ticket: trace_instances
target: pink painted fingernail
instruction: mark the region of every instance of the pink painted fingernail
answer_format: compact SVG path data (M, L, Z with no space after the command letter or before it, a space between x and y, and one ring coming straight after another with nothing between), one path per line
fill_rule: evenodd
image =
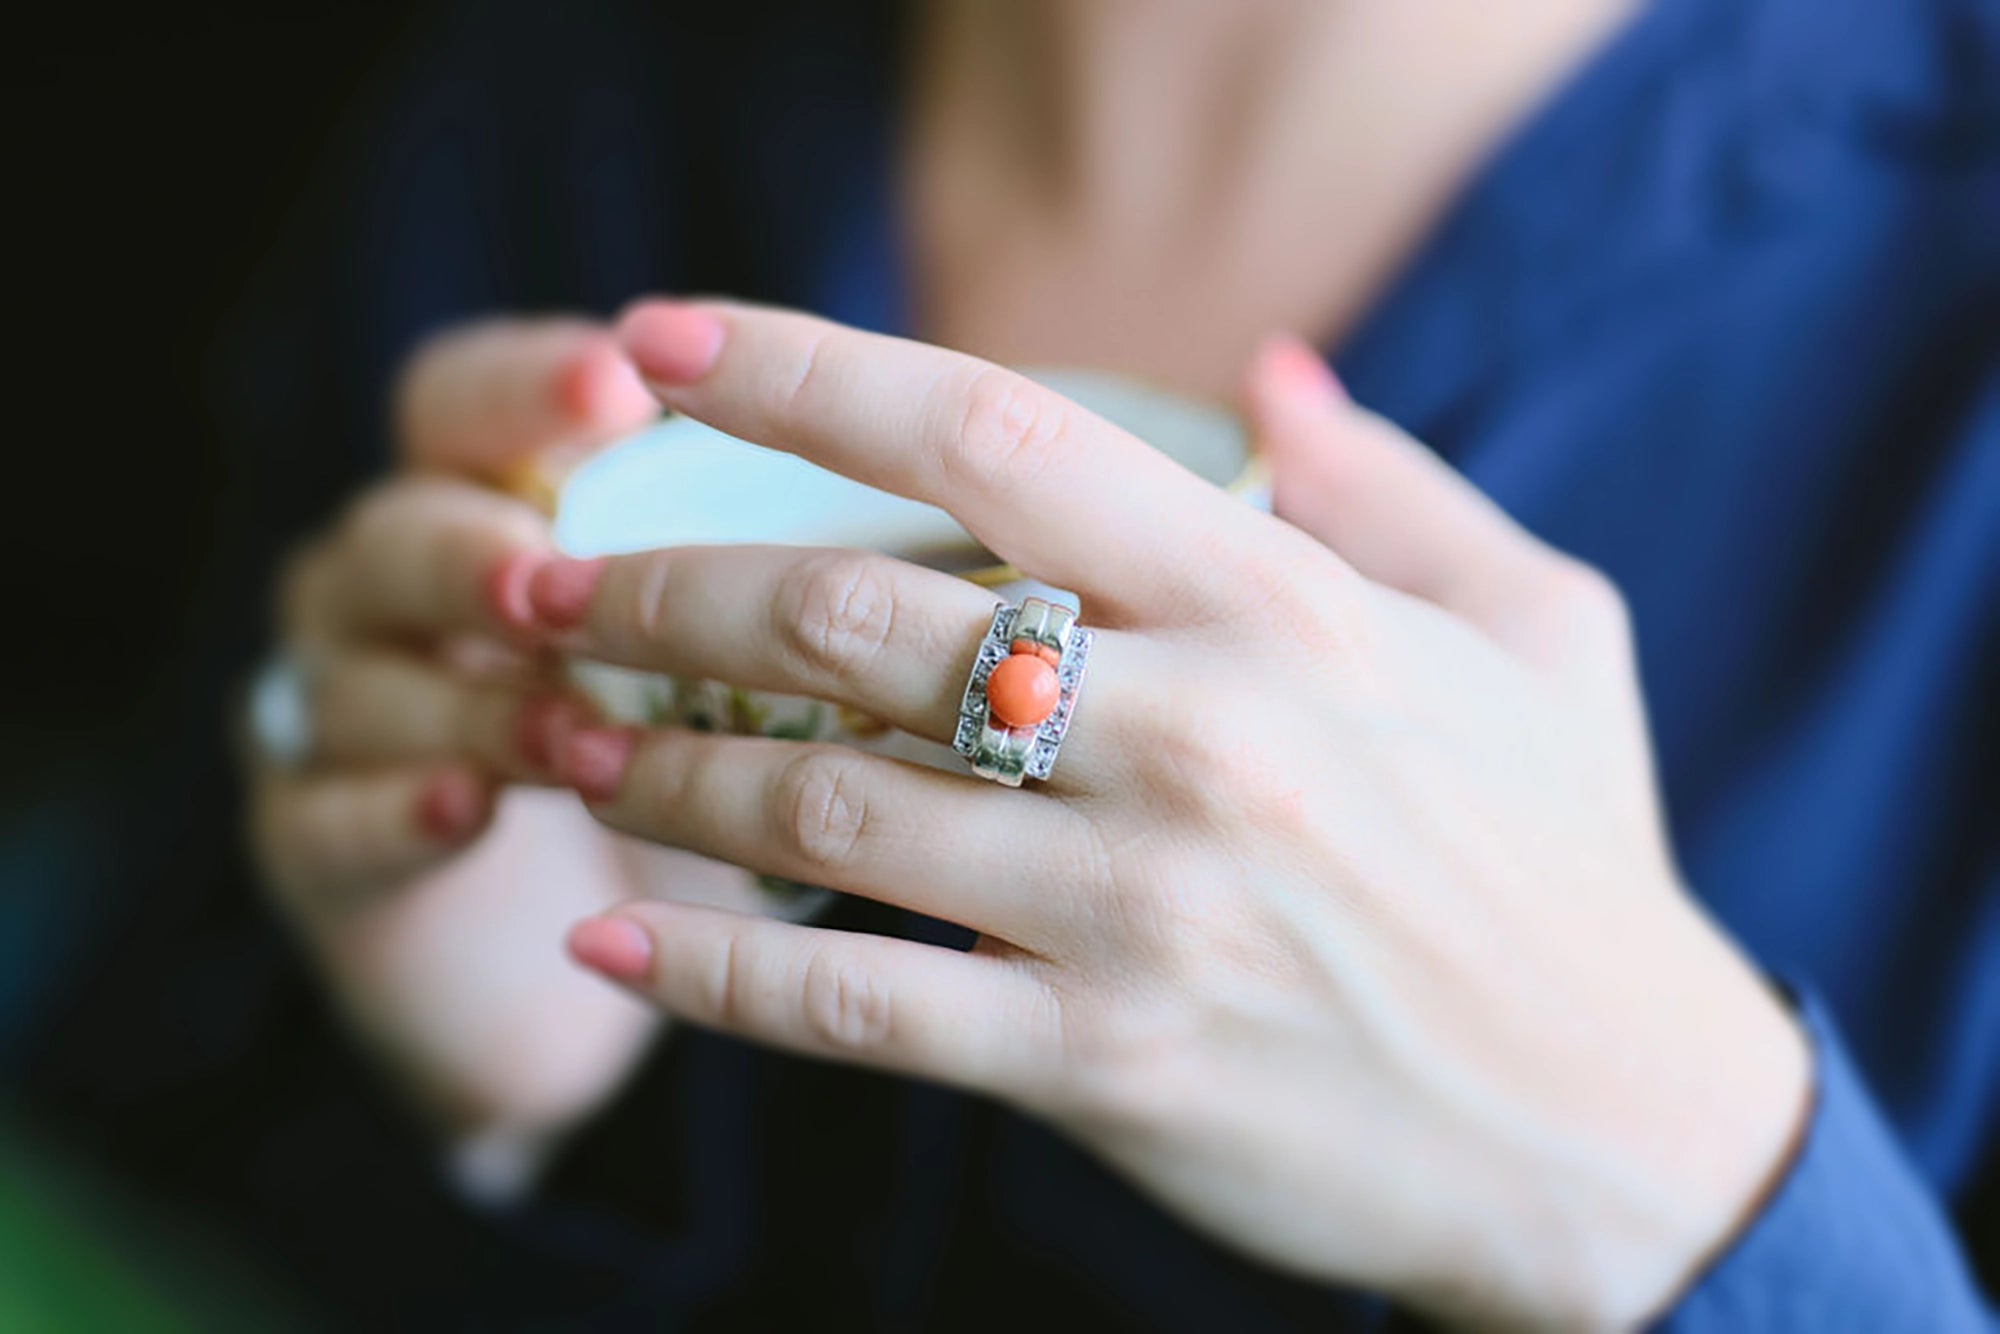
M578 791L588 802L608 801L618 794L636 742L635 733L625 729L592 727L573 730L561 745L557 769L564 782Z
M718 361L724 339L724 326L716 316L693 306L663 300L646 302L630 310L618 324L618 337L623 349L644 378L655 383L670 386L690 384L707 374Z
M557 371L550 384L556 410L568 420L595 426L641 421L658 411L658 404L614 339L600 335L585 346Z
M559 556L545 561L532 571L527 583L526 595L533 617L546 627L553 629L570 629L582 622L605 566L603 559L581 560Z
M1285 395L1330 405L1348 400L1344 388L1323 357L1299 338L1280 335L1267 341L1258 354L1268 381Z
M440 843L455 844L464 840L483 822L486 806L486 792L474 777L464 771L452 770L434 775L421 786L415 806L414 814L419 828Z
M514 748L521 761L531 769L544 773L553 773L560 755L570 735L584 723L584 713L575 701L561 696L537 696L525 702L517 714L514 726Z
M513 552L495 562L488 571L486 579L486 595L490 607L503 624L515 630L526 632L535 629L535 613L529 597L529 588L533 575L546 558L542 553L531 551Z
M567 938L568 952L578 964L618 981L631 982L643 980L651 969L654 950L652 938L642 927L628 919L614 915L583 920L572 927Z

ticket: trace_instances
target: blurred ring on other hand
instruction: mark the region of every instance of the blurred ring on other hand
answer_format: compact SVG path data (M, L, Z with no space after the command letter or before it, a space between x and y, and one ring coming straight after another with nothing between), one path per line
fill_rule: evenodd
M248 736L258 756L273 767L285 771L300 770L311 760L315 747L313 732L309 671L300 659L282 650L266 660L252 680L248 696L246 714Z

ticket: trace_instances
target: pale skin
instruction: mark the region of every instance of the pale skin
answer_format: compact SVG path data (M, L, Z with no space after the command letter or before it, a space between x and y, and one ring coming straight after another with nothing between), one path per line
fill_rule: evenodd
M453 1137L537 1140L558 1133L607 1097L657 1027L650 1015L564 964L546 945L573 915L626 898L645 882L554 782L552 746L559 731L588 716L515 627L525 614L518 587L495 575L551 551L546 521L531 506L498 493L491 481L525 456L612 437L658 412L603 329L575 321L497 322L435 341L413 361L397 405L405 470L356 502L334 530L299 553L283 585L289 647L312 669L317 756L302 774L261 766L254 775L252 831L276 898L318 956L325 976L357 1030L430 1117Z
M1519 530L1418 446L1331 391L1299 344L1272 341L1240 371L1258 330L1343 328L1505 114L1584 46L1605 10L1548 5L1550 39L1456 86L1479 92L1436 150L1359 200L1278 194L1233 223L1269 235L1338 203L1354 258L1296 285L1251 283L1233 243L1162 241L1155 260L1247 298L1191 334L1170 308L1123 321L1110 294L1078 303L1107 315L1048 326L980 298L946 222L917 236L931 329L1007 359L1121 364L1200 389L1235 382L1278 469L1280 522L1225 503L1106 425L977 359L745 306L644 306L613 334L582 322L499 322L431 344L405 379L400 417L408 466L298 562L287 593L291 639L316 662L319 757L307 773L258 775L255 830L275 887L360 1032L454 1140L545 1144L602 1105L671 1015L784 1046L988 1092L1062 1127L1192 1224L1268 1263L1317 1279L1362 1284L1467 1323L1619 1327L1658 1309L1736 1232L1783 1166L1810 1099L1805 1051L1789 1015L1680 887L1656 812L1644 722L1617 597L1598 577ZM990 602L973 587L886 560L776 550L674 551L583 567L552 561L542 519L491 484L522 458L591 447L664 406L949 509L999 552L1080 594L1103 639L1055 781L1028 792L795 744L605 731L562 693L548 660L557 651L818 695L941 737ZM970 956L722 912L749 902L732 864L827 884L974 926L983 942ZM995 261L1074 290L1091 245L1025 244ZM1060 191L1027 238L1092 236L1061 221L1119 213ZM928 122L978 124L992 109L971 101ZM1325 83L1304 57L1294 99Z
M1237 395L1250 353L1272 330L1291 330L1325 346L1360 319L1466 178L1514 125L1629 18L1640 0L1153 0L939 0L925 7L902 176L908 257L923 336L1007 364L1111 366L1218 398Z
M1662 839L1621 607L1603 580L1525 534L1412 442L1313 382L1308 352L1293 344L1266 353L1255 411L1317 485L1291 525L1238 506L1075 406L988 362L752 307L652 305L627 316L624 342L668 406L950 511L996 551L1079 595L1100 631L1086 697L1054 780L1025 794L842 748L678 732L580 731L568 740L568 774L610 826L675 847L876 898L980 930L973 954L667 903L631 905L577 929L576 954L677 1016L786 1048L943 1081L1003 1098L1064 1127L1188 1219L1268 1262L1306 1275L1379 1287L1441 1314L1524 1325L1624 1326L1655 1310L1752 1207L1797 1125L1805 1062L1797 1033L1765 986L1681 890ZM835 700L942 741L990 602L976 587L887 558L783 549L691 549L548 567L533 583L536 610L566 652Z

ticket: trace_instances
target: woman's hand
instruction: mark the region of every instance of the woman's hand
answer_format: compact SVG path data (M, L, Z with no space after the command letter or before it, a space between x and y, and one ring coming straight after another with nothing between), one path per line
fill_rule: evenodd
M658 1026L657 1015L568 965L549 938L576 916L634 896L644 882L570 793L555 788L551 763L559 736L592 717L529 634L523 580L551 548L546 522L532 507L499 492L493 481L547 452L583 448L649 420L658 410L604 329L570 321L500 321L434 340L408 368L397 407L403 468L354 504L342 522L295 560L282 594L289 653L308 677L314 754L304 769L254 766L253 837L275 893L321 962L342 1009L442 1126L481 1148L549 1135L597 1105Z
M665 731L579 730L563 747L568 775L612 827L778 875L822 883L969 925L983 934L971 953L670 904L631 904L580 924L570 940L577 957L687 1019L779 1046L980 1089L1050 1118L1186 1218L1259 1258L1301 1274L1374 1286L1445 1316L1536 1325L1626 1325L1659 1308L1742 1223L1783 1163L1808 1097L1805 1047L1780 1004L1680 887L1661 829L1622 610L1606 581L1523 533L1419 447L1344 403L1295 347L1265 357L1255 412L1279 453L1284 511L1313 535L1225 498L1128 436L1021 377L964 356L746 306L655 304L628 315L621 339L661 401L712 424L949 510L995 551L1080 598L1099 639L1053 781L1022 792L831 746ZM601 659L831 699L944 741L992 601L970 584L881 557L773 548L688 548L538 570L529 602L556 644Z

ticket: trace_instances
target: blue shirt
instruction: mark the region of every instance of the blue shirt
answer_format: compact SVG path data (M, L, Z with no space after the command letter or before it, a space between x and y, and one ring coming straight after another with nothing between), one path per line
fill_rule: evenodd
M1463 192L1362 327L1332 354L1353 394L1430 443L1539 534L1607 570L1631 601L1672 830L1689 885L1797 999L1817 1054L1817 1107L1800 1154L1757 1218L1667 1318L1683 1331L1990 1329L1977 1277L2000 1281L2000 14L1988 0L1660 0L1514 134ZM228 403L262 512L304 522L379 463L364 453L390 368L421 332L490 309L563 305L608 311L642 290L729 289L884 328L904 322L885 147L892 118L886 15L803 5L672 17L617 8L477 7L425 39L352 138L320 230L305 228L246 317ZM436 1292L440 1310L591 1311L608 1323L1040 1325L1049 1313L1165 1329L1372 1327L1397 1318L1374 1302L1264 1273L1184 1230L1053 1135L1006 1113L932 1090L682 1033L569 1154L535 1210L467 1225L480 1283ZM414 1242L387 1222L385 1171L309 1174L320 1217L370 1220L331 1236L296 1218L298 1175L283 1163L395 1161L394 1139L334 1133L328 1093L241 1129L259 1169L239 1192L265 1240L296 1253L325 1295L380 1281L406 1315L439 1268L408 1263L410 1244L442 1255L438 1204ZM933 931L853 902L848 925Z
M1475 180L1411 272L1339 358L1352 389L1437 447L1534 530L1610 572L1631 601L1672 829L1689 884L1758 961L1802 992L1819 1066L1819 1107L1799 1162L1758 1221L1674 1317L1680 1329L1950 1329L1987 1327L1948 1212L2000 1170L2000 398L2000 11L1989 5L1668 1L1601 56Z

